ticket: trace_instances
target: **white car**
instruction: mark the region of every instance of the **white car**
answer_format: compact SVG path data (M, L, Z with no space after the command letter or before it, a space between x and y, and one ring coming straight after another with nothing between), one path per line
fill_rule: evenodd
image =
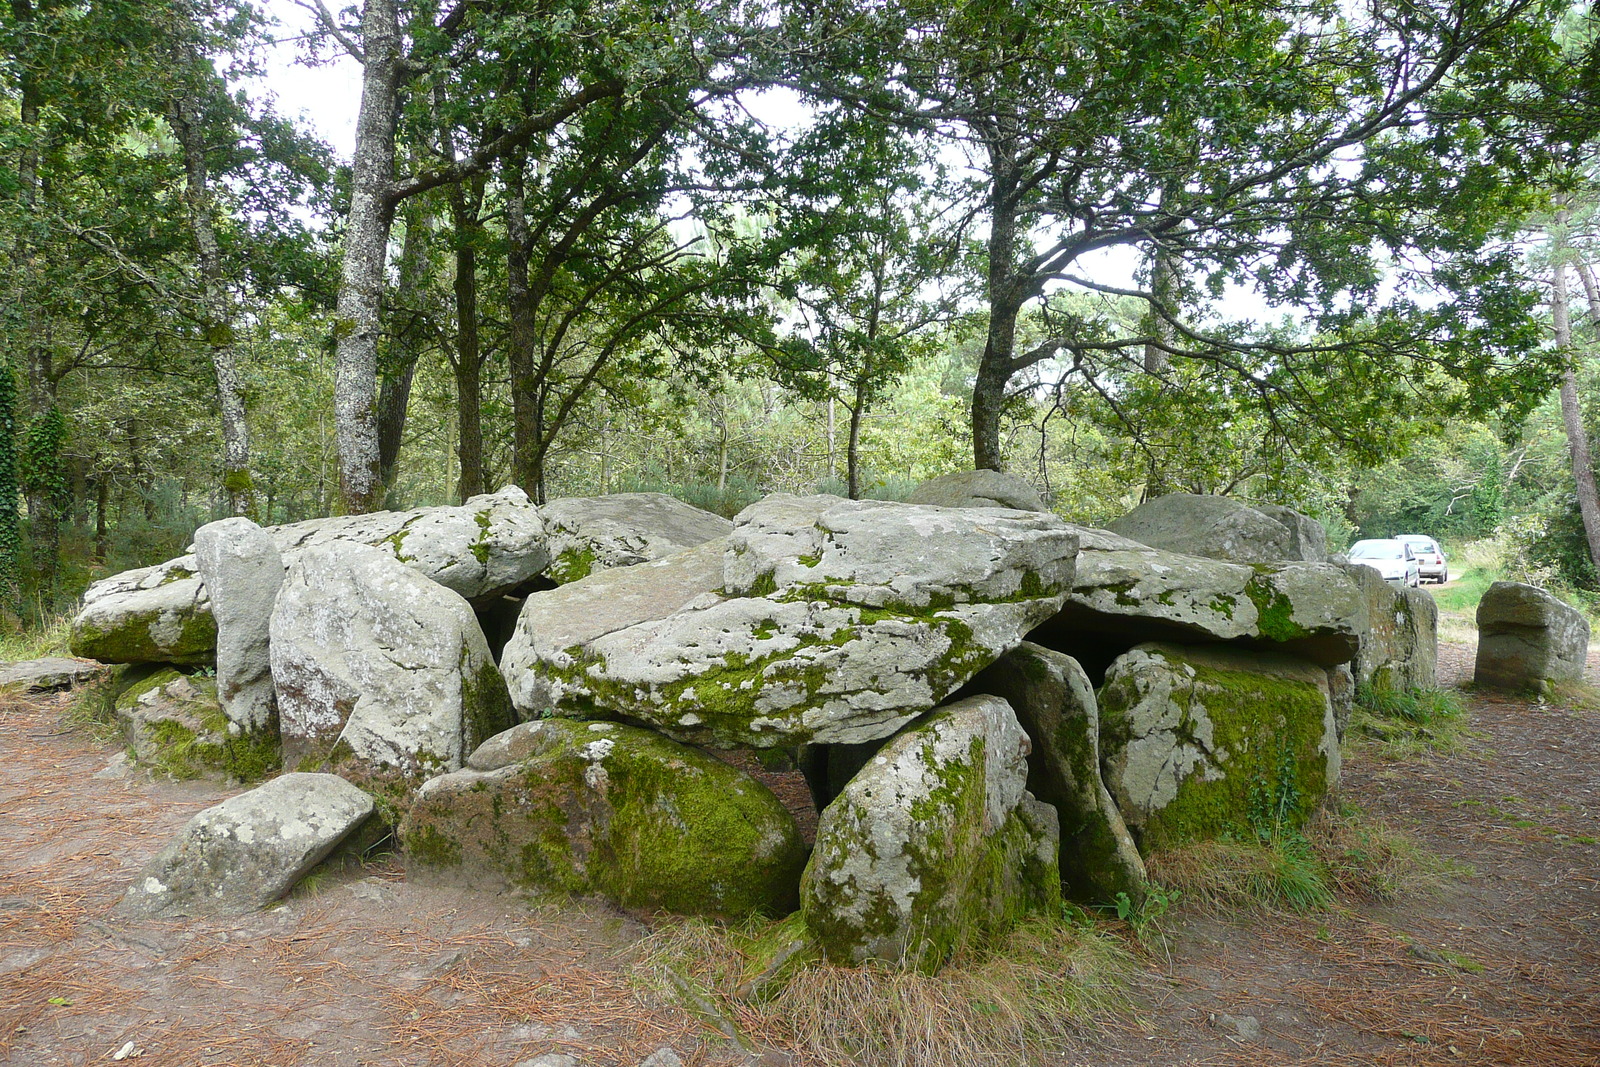
M1391 539L1365 539L1356 542L1348 551L1350 561L1368 566L1378 570L1385 580L1398 583L1406 587L1417 587L1420 583L1420 568L1419 563L1410 545L1402 540Z
M1438 542L1424 535L1401 534L1394 538L1410 545L1419 562L1419 570L1420 578L1442 584L1449 580L1448 567L1446 559Z

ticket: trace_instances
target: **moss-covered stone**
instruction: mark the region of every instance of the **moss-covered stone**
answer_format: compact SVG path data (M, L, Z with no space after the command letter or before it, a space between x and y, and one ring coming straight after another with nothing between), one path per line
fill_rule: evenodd
M217 637L216 625L208 607L190 597L177 604L153 602L145 607L135 603L117 613L85 611L74 623L69 644L73 654L107 663L168 663L191 666L202 666L214 661ZM198 582L191 578L182 580L198 587Z
M1029 911L1060 907L1055 811L1024 792L1026 738L1005 701L992 697L974 697L937 711L891 740L823 814L816 845L802 884L802 911L807 928L828 960L846 966L877 959L932 974L962 945L996 938Z
M792 817L766 788L729 765L646 730L615 724L553 719L523 724L483 746L464 770L432 780L422 788L401 825L400 840L418 867L468 880L504 881L544 891L597 894L624 906L711 915L782 914L792 909L805 850Z
M1027 789L1041 801L1056 808L1060 823L1060 870L1066 893L1074 899L1087 904L1108 904L1124 893L1135 903L1144 897L1147 873L1122 818L1101 779L1099 751L1099 718L1094 691L1082 667L1070 657L1027 641L976 676L963 693L982 692L1002 697L1010 704L1033 744L1028 759Z
M1336 783L1339 767L1336 733L1324 670L1287 657L1207 646L1140 645L1113 665L1099 694L1102 755L1107 785L1143 852L1215 837L1243 838L1301 826Z

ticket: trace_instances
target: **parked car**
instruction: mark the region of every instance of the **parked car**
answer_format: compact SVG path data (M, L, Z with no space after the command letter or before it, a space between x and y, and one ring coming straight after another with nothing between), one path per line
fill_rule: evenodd
M1441 584L1448 581L1448 565L1442 549L1436 540L1423 535L1401 534L1394 538L1408 543L1418 559L1421 579Z
M1420 569L1417 558L1409 544L1396 538L1381 539L1362 539L1351 546L1348 555L1351 562L1365 565L1378 570L1385 580L1399 583L1403 586L1415 588L1420 585Z

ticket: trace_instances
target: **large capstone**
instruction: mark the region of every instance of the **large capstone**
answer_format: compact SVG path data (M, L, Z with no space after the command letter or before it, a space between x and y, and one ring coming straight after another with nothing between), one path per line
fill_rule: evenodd
M981 507L1043 512L1048 511L1036 488L1016 475L985 469L947 473L919 484L908 499L908 503L946 507Z
M472 755L466 769L430 780L421 788L399 830L412 867L472 884L512 884L537 890L599 895L623 906L719 916L780 915L792 909L806 850L793 817L769 790L736 768L652 732L615 723L553 719L523 724L488 741Z
M1274 507L1272 515L1223 496L1175 492L1149 501L1108 525L1109 531L1143 544L1171 552L1242 563L1263 563L1294 559L1321 562L1325 557L1325 535L1320 538L1310 528L1315 522L1287 508Z
M277 715L269 652L269 621L284 574L283 561L270 535L248 518L235 517L208 524L195 531L195 553L200 575L210 595L212 614L217 630L216 673L218 699L235 732L276 736Z
M355 543L375 547L434 581L484 607L535 578L549 564L539 512L515 486L469 499L465 505L325 518L264 528L287 564L302 552L332 543ZM189 555L149 568L124 572L92 584L85 594L85 605L73 622L71 642L74 654L112 663L164 662L190 665L211 662L218 645L210 595L200 576L196 556Z
M558 584L568 584L598 571L629 566L668 556L704 543L726 537L733 527L729 520L660 493L629 493L592 497L559 498L539 508L546 530L546 542L551 561L546 575Z
M302 551L344 541L380 548L401 563L477 605L487 605L543 572L549 563L544 526L538 510L519 487L508 486L496 493L471 497L463 505L431 507L401 512L382 512L318 519L267 528L288 563Z
M1136 647L1113 664L1099 695L1104 780L1143 853L1218 836L1245 838L1300 827L1337 783L1341 761L1325 669L1285 656L1218 647L1147 644Z
M1235 641L1302 656L1326 667L1351 660L1368 625L1366 602L1357 583L1336 565L1302 562L1246 565L1157 550L1103 530L1075 528L1082 542L1072 592L1060 614L1032 639L1075 656L1098 678L1112 658L1143 641Z
M1589 624L1581 613L1545 591L1524 583L1494 582L1484 594L1477 609L1478 643L1474 678L1479 685L1516 690L1542 688L1552 683L1583 681L1590 631Z
M1026 641L979 674L963 692L979 692L1001 697L1011 706L1033 745L1028 760L1027 789L1039 800L1056 808L1060 825L1060 872L1068 895L1085 903L1111 903L1123 892L1135 903L1143 898L1146 880L1144 864L1117 808L1101 779L1099 744L1099 715L1095 693L1083 668L1071 657Z
M271 658L279 711L285 764L291 767L353 762L370 770L389 769L409 778L460 768L463 758L486 739L513 724L505 688L470 606L462 596L429 580L381 550L348 542L334 542L301 551L291 564L271 620Z
M196 814L173 841L145 869L118 906L121 913L138 917L171 917L236 914L256 910L282 897L303 877L361 827L374 812L374 802L361 790L332 774L287 774Z
M197 572L197 561L192 554L152 567L126 571L94 583L84 592L84 605L72 623L70 643L73 654L109 663L167 663L198 665L211 661L216 647L216 626L211 614L209 596Z
M829 961L848 967L876 959L932 973L962 944L1001 934L1027 912L1059 908L1058 834L1054 810L1026 792L1028 739L1007 702L997 697L978 695L941 708L889 741L821 815L815 847L801 887L801 907L805 925Z
M803 743L852 744L881 739L932 707L1057 611L1071 582L1077 542L1069 526L1050 516L995 510L954 510L892 503L778 495L745 510L727 541L530 596L502 659L515 704L524 717L546 713L644 722L681 741L723 747L792 747Z

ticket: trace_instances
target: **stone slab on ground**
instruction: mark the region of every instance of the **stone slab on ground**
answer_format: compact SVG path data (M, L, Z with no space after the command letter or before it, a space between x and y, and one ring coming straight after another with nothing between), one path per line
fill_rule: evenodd
M374 803L364 792L333 774L286 774L252 791L235 796L194 816L171 844L151 861L118 906L121 914L138 917L171 917L238 914L262 908L285 895L293 886L373 814Z

